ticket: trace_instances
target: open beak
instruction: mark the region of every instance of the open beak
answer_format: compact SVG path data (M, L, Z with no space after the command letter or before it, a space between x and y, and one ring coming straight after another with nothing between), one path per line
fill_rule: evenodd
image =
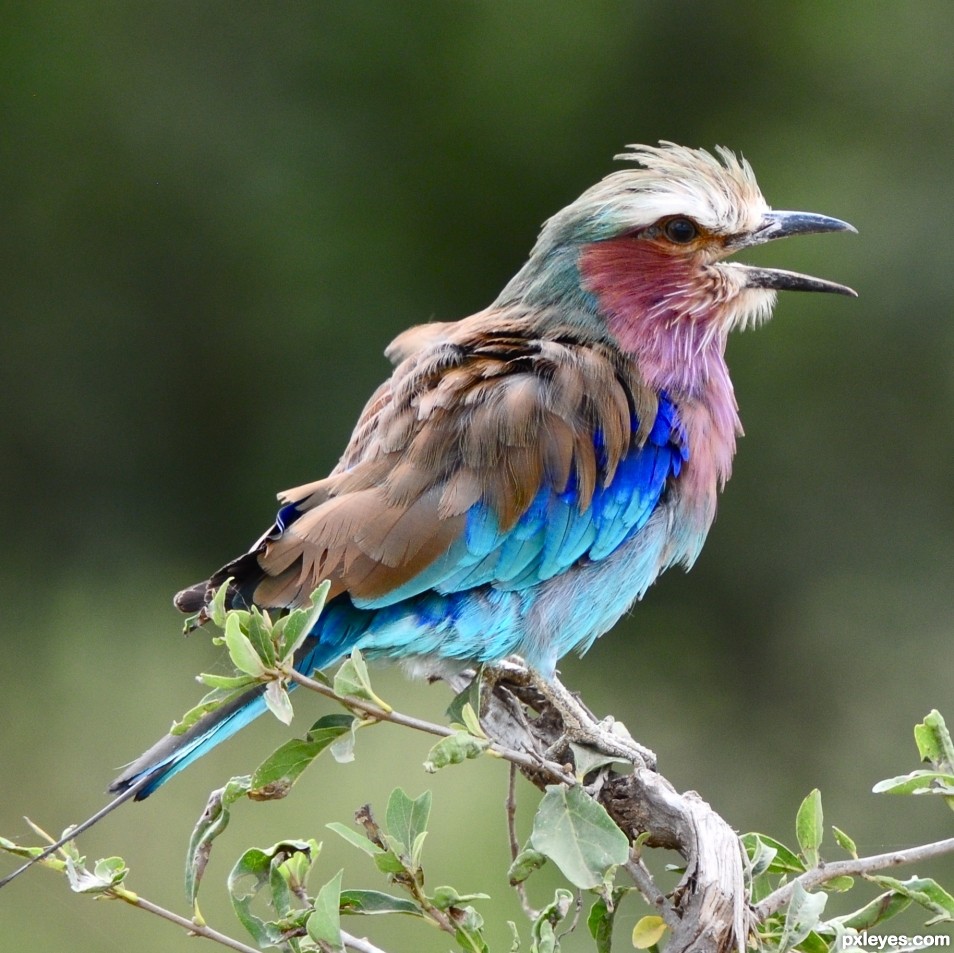
M728 243L732 251L761 244L793 235L841 231L858 232L853 226L841 220L819 214L794 211L768 211L757 229ZM827 292L857 297L857 293L847 286L791 271L735 264L744 271L747 287L784 290Z

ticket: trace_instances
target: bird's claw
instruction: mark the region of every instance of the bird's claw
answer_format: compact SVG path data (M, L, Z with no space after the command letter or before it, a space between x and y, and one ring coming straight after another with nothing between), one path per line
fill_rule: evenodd
M490 688L499 682L531 689L542 702L540 706L533 704L541 713L548 708L559 717L562 729L560 735L549 747L545 755L548 759L561 760L573 752L573 746L590 750L603 758L575 758L593 766L583 773L614 760L629 762L637 767L646 767L655 771L657 760L654 752L634 740L623 723L609 717L599 721L556 677L547 678L528 666L520 658L512 657L493 666L485 666L482 672L485 686ZM577 775L582 765L577 764Z

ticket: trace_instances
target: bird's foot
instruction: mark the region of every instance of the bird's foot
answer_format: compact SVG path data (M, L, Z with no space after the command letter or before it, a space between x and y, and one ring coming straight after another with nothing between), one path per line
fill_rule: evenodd
M558 760L572 753L578 776L614 760L629 762L636 766L655 769L657 760L654 752L634 740L623 723L609 717L600 721L555 677L547 678L525 664L522 659L512 657L484 668L482 674L485 690L499 683L515 689L515 694L542 717L556 717L558 724L545 756Z

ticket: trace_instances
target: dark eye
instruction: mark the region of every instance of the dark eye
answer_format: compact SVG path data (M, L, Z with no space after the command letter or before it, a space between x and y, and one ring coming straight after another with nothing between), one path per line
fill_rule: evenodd
M675 244L685 245L693 241L698 235L698 229L695 223L690 219L683 217L678 217L669 220L664 227L664 233L669 240Z

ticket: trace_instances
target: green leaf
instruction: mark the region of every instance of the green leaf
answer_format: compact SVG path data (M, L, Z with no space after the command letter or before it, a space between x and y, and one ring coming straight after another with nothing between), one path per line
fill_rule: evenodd
M860 931L870 928L900 913L909 907L912 902L911 898L890 889L854 912L838 918L834 921L850 928Z
M75 840L70 840L62 845L60 850L66 859L73 862L77 866L81 866L85 864L85 856L81 856ZM27 819L28 822L35 832L42 833L37 826ZM64 838L68 833L72 833L72 828L68 827L63 833ZM42 836L49 836L44 834Z
M826 905L828 897L823 893L810 893L804 890L800 883L796 882L787 912L781 938L779 944L779 953L784 953L803 942L819 924L821 915Z
M757 854L757 842L761 842L766 847L775 851L775 855L765 872L772 874L797 873L805 872L806 866L802 859L782 843L767 835L754 833L747 833L741 839L751 859Z
M469 705L472 711L480 712L480 696L482 675L479 671L465 689L455 696L445 711L451 724L462 728L466 727L464 708Z
M340 667L334 676L333 687L336 693L343 696L357 698L369 701L383 710L390 712L392 708L375 694L371 687L367 666L360 652L355 648L349 657Z
M611 868L626 862L629 855L629 841L602 807L587 795L580 786L568 787L552 785L547 787L536 814L530 839L531 845L551 859L569 881L579 888L588 889L603 885Z
M226 620L226 612L225 605L228 588L234 577L229 577L216 591L208 606L207 613L212 622L219 628L223 628Z
M251 910L253 901L263 892L268 893L267 900L282 918L290 913L291 896L286 878L280 869L298 852L304 852L308 859L313 859L319 848L315 841L290 840L277 843L268 849L252 848L244 852L229 874L227 885L232 905L237 917L259 946L265 947L277 944L283 940L282 929L275 921L265 921Z
M6 838L0 836L0 848L18 857L31 860L38 857L48 849L46 846L32 847L20 846ZM39 863L43 866L61 872L65 870L67 862L55 853L46 856ZM78 861L79 857L74 842L70 841L63 844L58 853L65 854L68 858L72 854L74 861ZM26 816L24 819L31 828L35 832L48 843L52 843L54 839ZM63 838L69 836L74 829L74 825L70 825L62 833Z
M455 909L454 913L455 933L455 939L459 947L466 953L488 953L488 947L483 937L482 931L484 923L483 918L472 906Z
M610 894L611 904L607 903L606 895L599 896L592 906L587 918L587 926L595 942L596 953L611 953L612 947L612 937L616 914L618 910L619 902L626 893L630 892L631 888L614 887Z
M954 773L954 743L943 718L935 708L925 717L924 721L915 726L914 733L921 760L932 763L938 769L946 773Z
M398 843L400 853L410 858L415 844L419 836L425 832L431 808L432 796L429 790L413 801L400 787L391 792L386 811L386 821L388 833Z
M420 867L423 850L423 845L427 835L427 831L422 831L415 839L411 851L411 862L413 867Z
M232 778L223 788L213 791L210 795L206 806L199 818L190 837L185 868L185 892L190 905L195 908L199 886L210 856L212 843L226 828L230 820L230 807L237 800L245 795L250 785L250 779L246 776Z
M309 840L310 851L296 851L278 866L278 870L290 894L300 898L305 895L308 877L321 849L321 845L313 840Z
M293 718L293 710L288 692L281 680L276 679L267 683L264 694L264 702L275 717L285 725L290 725Z
M355 846L370 856L377 856L385 853L384 850L362 834L338 822L326 823L326 827L336 833L354 846Z
M68 857L66 863L66 870L71 889L75 892L89 894L101 894L121 884L129 871L121 857L112 857L98 860L91 871L75 861L72 857Z
M286 618L282 631L282 644L281 653L283 662L290 664L293 660L296 653L316 624L324 606L330 586L330 581L326 580L311 594L310 606L293 610Z
M818 789L813 789L800 805L796 818L796 834L799 845L808 867L812 868L818 865L819 857L818 851L821 845L823 837L823 813L820 793Z
M199 703L184 714L181 720L174 722L170 730L171 735L182 735L204 715L215 710L243 693L246 689L241 687L237 690L225 691L217 688L203 696Z
M854 878L846 875L836 877L826 881L819 885L821 889L829 893L836 892L845 892L851 889L854 884Z
M659 915L648 915L642 917L636 924L632 933L632 945L637 949L643 950L651 947L658 943L665 933L667 928L665 921Z
M356 742L356 729L364 724L377 724L373 721L361 723L355 718L349 728L335 739L329 747L329 751L333 759L339 764L352 763L355 759L354 751Z
M404 862L391 850L383 851L379 854L374 855L374 862L379 871L386 874L402 874L406 873L406 868Z
M832 953L832 948L830 944L817 933L814 931L810 931L807 936L803 939L799 945L799 950L802 953Z
M433 773L449 765L458 764L466 760L480 757L489 747L489 741L476 736L468 731L461 730L441 739L431 748L423 765L424 769L429 773Z
M267 667L274 667L276 660L275 646L272 640L272 628L270 618L262 613L258 607L253 605L250 610L247 625L247 635L256 653L263 661Z
M768 872L779 851L769 846L756 834L752 839L751 846L744 844L749 857L750 865L749 876L753 882L759 877Z
M339 911L343 871L341 869L333 879L321 887L314 901L314 910L306 922L307 935L317 943L322 944L328 949L345 953L341 935Z
M404 914L423 917L424 913L418 904L410 900L389 895L380 891L355 889L341 892L339 906L340 912L344 914L367 915L392 914Z
M534 924L535 930L532 943L530 949L530 953L558 953L560 946L557 940L555 931L552 924L547 920L542 920Z
M954 774L930 769L920 769L908 774L880 781L872 789L874 793L909 794L939 794L950 797L954 795Z
M450 886L441 886L434 889L430 900L434 907L440 910L445 911L455 908L461 908L472 901L490 899L489 895L482 893L461 894L454 888Z
M231 692L236 692L258 683L258 679L250 675L230 676L221 676L207 673L203 673L198 676L197 680L211 688Z
M935 708L926 716L923 722L917 725L914 730L915 738L921 759L930 762L938 772L948 777L954 775L954 744L943 718ZM945 802L954 811L954 796L946 793ZM944 793L940 788L933 788L930 793ZM913 793L926 793L921 790Z
M344 735L351 734L355 718L348 714L331 714L322 717L311 727L304 739L292 739L278 748L255 769L251 779L251 788L247 794L254 800L268 800L284 797L305 770L319 754Z
M0 836L0 848L16 856L27 859L31 859L40 855L46 849L43 847L25 847L18 845L4 837Z
M581 745L571 741L569 745L573 756L574 768L574 776L581 782L587 775L601 767L622 761L623 759L605 754L585 745Z
M856 845L852 838L839 828L833 825L832 829L837 844L854 858L857 859L858 855Z
M566 889L558 888L555 892L553 901L543 909L531 927L531 934L533 941L530 953L556 953L559 949L559 943L555 933L555 929L561 921L565 919L572 905L574 895Z
M894 891L918 904L936 916L927 925L938 922L954 920L954 898L933 879L913 877L903 882L885 875L869 875L868 879L886 889Z
M247 636L242 631L238 612L230 611L226 617L224 632L224 639L233 663L239 670L257 678L265 673L264 664Z
M486 739L487 737L480 723L478 715L472 705L468 702L463 707L461 712L466 730L472 735L479 739Z
M524 882L534 871L542 867L547 861L546 855L539 851L532 848L526 847L517 854L508 871L508 880L511 886Z

